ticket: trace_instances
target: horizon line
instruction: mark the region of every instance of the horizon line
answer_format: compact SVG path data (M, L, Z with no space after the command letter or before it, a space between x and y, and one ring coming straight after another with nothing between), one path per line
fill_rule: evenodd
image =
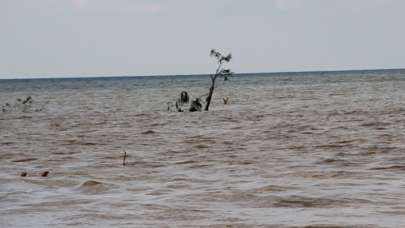
M6 78L0 78L0 80L23 80L52 79L89 79L112 78L124 78L147 77L164 77L187 76L204 76L213 74L211 73L192 73L190 74L161 74L139 75L98 75L76 76L60 76L28 77ZM405 68L372 68L368 69L355 69L333 70L314 70L294 71L290 71L256 72L249 72L233 73L236 75L242 75L265 74L288 74L307 73L305 74L312 73L319 73L326 72L324 73L343 72L348 72L371 71L376 71L399 70L405 70Z

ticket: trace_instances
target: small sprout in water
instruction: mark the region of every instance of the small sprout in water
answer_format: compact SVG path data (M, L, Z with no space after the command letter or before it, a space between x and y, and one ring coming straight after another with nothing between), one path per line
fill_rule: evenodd
M225 97L224 96L223 101L225 105L228 104L229 98L230 97Z
M124 152L123 161L122 165L123 163L123 166L126 166L126 160L127 154L125 150Z

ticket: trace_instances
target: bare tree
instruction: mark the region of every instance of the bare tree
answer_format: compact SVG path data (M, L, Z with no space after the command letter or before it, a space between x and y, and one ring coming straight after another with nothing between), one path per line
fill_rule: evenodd
M208 95L206 99L205 111L208 111L210 106L213 94L215 87L215 83L217 78L220 77L224 78L225 82L232 74L232 73L230 69L223 68L223 64L231 61L232 57L231 53L225 56L223 55L219 52L214 49L210 51L210 56L216 58L217 62L217 68L215 74L211 75L210 74L211 83L211 87L210 87Z
M217 68L214 74L210 75L211 83L210 90L209 88L209 93L198 97L193 100L189 100L191 96L185 91L182 91L179 97L173 106L173 102L167 102L167 110L172 111L174 106L176 111L183 112L187 110L183 107L190 103L189 112L193 112L202 111L203 106L201 102L201 99L206 96L206 102L204 110L208 111L210 106L213 94L215 87L216 79L219 77L223 78L226 81L233 74L230 69L223 68L224 63L230 62L232 58L231 54L224 56L219 52L213 49L210 53L210 56L215 58L217 62ZM228 104L228 97L223 98L224 104Z

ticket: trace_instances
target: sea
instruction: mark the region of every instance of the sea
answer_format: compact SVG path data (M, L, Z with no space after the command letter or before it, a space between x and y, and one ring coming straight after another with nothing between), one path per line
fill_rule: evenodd
M336 228L341 227L405 227L405 69L388 70L365 70L353 71L238 74L226 81L219 79L209 111L195 112L177 112L171 108L183 91L187 91L192 99L203 97L209 90L210 80L208 75L45 79L0 80L0 227L238 227Z

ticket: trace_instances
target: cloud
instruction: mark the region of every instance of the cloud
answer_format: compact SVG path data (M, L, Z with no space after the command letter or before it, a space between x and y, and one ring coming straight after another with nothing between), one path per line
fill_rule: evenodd
M145 4L139 4L137 7L138 11L148 13L158 13L163 11L164 9L163 5L158 3L149 3Z
M70 0L74 9L80 11L100 12L105 13L137 13L154 14L159 13L165 10L164 4L157 1L152 1L140 0L136 1L124 0L113 0L115 1L109 0Z
M74 9L79 10L83 9L84 8L85 8L88 3L88 0L71 0L72 6L73 4Z
M300 7L302 3L302 0L273 0L273 4L276 9L282 10L286 10Z

